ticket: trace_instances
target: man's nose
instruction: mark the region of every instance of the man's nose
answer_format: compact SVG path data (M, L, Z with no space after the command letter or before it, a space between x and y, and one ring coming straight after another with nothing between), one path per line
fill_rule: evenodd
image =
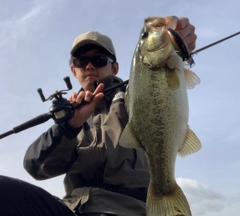
M86 69L89 70L94 70L95 68L92 63L90 60L86 66Z

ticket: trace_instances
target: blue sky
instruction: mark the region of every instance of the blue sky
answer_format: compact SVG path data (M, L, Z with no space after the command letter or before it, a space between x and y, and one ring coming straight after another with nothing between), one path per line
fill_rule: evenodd
M78 91L79 87L78 83L72 76L68 66L69 54L74 38L81 33L91 30L96 30L108 35L112 38L117 52L117 58L120 64L120 70L118 76L125 80L128 79L131 59L145 18L149 16L167 16L172 15L189 17L191 23L195 25L198 38L196 50L240 30L240 16L239 12L240 2L236 0L223 1L209 0L192 1L188 0L177 1L109 0L70 1L64 0L18 0L0 0L0 99L1 103L0 110L1 115L0 134L40 114L48 112L52 102L42 102L36 90L41 87L46 97L56 90L66 89L63 77L70 76L74 91ZM240 48L240 35L220 44L201 52L194 56L196 64L193 70L201 79L201 84L188 91L190 112L189 117L189 125L201 140L203 148L197 153L184 158L178 158L176 165L176 178L186 195L192 209L193 215L216 216L236 215L240 210L240 168L240 114L239 85L240 75L239 64ZM63 176L44 181L37 181L27 174L22 165L24 154L29 145L42 133L52 125L54 121L50 120L43 124L0 140L0 174L22 179L39 186L60 197L64 196Z

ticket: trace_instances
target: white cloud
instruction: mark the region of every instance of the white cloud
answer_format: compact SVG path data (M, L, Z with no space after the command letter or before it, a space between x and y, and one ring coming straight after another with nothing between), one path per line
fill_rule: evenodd
M184 192L189 202L190 208L191 206L192 215L197 216L220 216L233 215L237 215L236 213L240 211L240 205L239 207L240 199L240 193L236 191L236 194L232 194L228 195L217 192L205 185L195 180L191 179L181 178L182 177L178 178L177 177L177 182ZM231 187L230 184L229 187Z
M225 207L227 203L226 197L225 197L221 194L209 188L205 185L196 181L196 180L180 178L177 178L177 181L180 186L184 192L189 202L192 212L193 215L202 215L200 216L206 215L211 212L221 212Z
M9 50L10 46L13 50L14 49L16 41L19 40L27 40L31 35L34 31L34 29L36 29L43 25L47 20L50 15L52 15L52 11L55 10L55 11L63 5L64 1L65 0L56 0L48 1L42 0L44 1L35 0L32 7L29 6L33 4L27 4L26 7L26 12L20 15L15 15L12 19L4 20L0 22L0 30L1 28L0 37L0 47L7 45Z

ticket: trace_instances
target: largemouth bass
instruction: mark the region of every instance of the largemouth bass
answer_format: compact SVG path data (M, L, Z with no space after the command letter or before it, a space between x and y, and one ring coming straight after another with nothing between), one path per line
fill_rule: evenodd
M126 92L125 104L129 115L129 121L122 134L120 140L120 145L127 148L140 148L145 151L149 166L150 175L150 179L147 196L146 210L147 216L191 216L191 211L187 200L181 189L177 184L175 178L175 163L177 154L184 156L198 151L201 147L201 143L195 134L188 126L188 117L189 113L188 104L187 92L186 88L192 88L201 81L194 72L189 70L185 70L182 58L176 52L172 43L172 36L167 27L166 19L161 17L150 17L145 20L135 52L132 61L129 83Z

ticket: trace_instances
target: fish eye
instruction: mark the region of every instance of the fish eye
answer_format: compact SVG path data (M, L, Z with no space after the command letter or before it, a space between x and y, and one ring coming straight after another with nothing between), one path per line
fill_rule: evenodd
M149 32L145 31L141 34L141 38L144 39L148 37L148 33Z

